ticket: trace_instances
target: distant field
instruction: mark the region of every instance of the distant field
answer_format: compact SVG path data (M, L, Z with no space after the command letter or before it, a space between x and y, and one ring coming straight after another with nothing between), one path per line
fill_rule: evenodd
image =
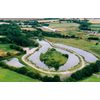
M92 24L91 27L92 30L98 30L96 31L100 30L100 24Z
M64 22L60 23L56 22L55 23L51 23L50 22L49 27L56 29L57 29L57 30L62 32L63 31L73 31L78 30L78 27L79 25L75 23L70 23Z
M92 23L96 23L94 24L100 23L100 19L90 19L88 20Z
M74 47L78 47L78 48L92 52L99 57L100 57L100 43L99 45L95 45L96 42L94 41L90 42L82 39L63 39L57 38L53 38L45 37L50 41L55 42L62 43L66 45L69 45Z
M53 22L57 22L59 20L54 19L56 20L47 20L41 19L43 20L37 20L38 22L45 23L45 22L48 23Z
M9 70L7 69L0 68L0 82L39 82L39 80L36 80L31 78L17 73Z
M21 30L28 30L33 31L37 29L33 28L21 28Z

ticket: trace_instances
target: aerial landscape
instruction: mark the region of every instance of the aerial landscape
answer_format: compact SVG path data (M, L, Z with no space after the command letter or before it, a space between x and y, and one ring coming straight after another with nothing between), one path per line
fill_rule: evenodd
M0 82L100 82L100 18L0 18Z

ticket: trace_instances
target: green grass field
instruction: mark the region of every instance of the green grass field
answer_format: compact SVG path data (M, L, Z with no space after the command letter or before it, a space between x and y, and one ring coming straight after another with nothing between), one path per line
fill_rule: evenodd
M58 67L66 63L67 59L67 56L66 58L67 55L65 56L59 52L54 49L51 49L49 50L44 54L41 54L40 58L43 62L44 60L44 63L48 65L50 67L54 67L56 70L60 68Z
M70 28L68 29L72 28L71 29L73 28L76 29L79 25L75 23L69 23L65 22L61 23L56 22L54 23L50 23L49 26L55 28L67 28L65 29Z
M85 79L80 82L100 82L100 77L99 77L92 75L92 76Z
M21 74L11 71L7 69L0 68L0 82L39 82L39 80L36 80Z
M0 44L0 49L6 51L6 52L11 51L16 51L12 49L8 46L11 44Z
M78 28L79 25L75 23L69 23L65 22L61 23L55 22L56 23L51 23L50 22L49 27L56 29L58 29L56 30L61 32L61 34L66 34L66 32L70 32L71 31L75 32L79 29Z
M94 44L97 42L93 41L88 41L81 39L68 39L54 38L47 37L45 38L52 42L59 43L60 43L71 46L76 47L81 49L86 50L93 53L100 58L100 44L96 45Z
M96 30L96 31L100 30L100 24L93 24L90 26L92 30Z

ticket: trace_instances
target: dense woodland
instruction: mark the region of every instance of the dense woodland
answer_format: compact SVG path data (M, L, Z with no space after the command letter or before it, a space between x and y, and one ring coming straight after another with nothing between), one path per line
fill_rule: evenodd
M38 46L38 44L28 38L25 34L25 33L22 32L20 28L17 24L12 23L10 24L4 24L0 25L0 35L2 35L6 37L2 39L0 39L1 44L2 43L13 43L20 46Z

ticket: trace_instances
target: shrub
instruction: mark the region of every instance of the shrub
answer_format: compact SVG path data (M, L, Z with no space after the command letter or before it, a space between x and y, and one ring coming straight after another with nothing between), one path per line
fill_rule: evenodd
M99 38L95 36L92 36L88 37L88 40L99 40Z

